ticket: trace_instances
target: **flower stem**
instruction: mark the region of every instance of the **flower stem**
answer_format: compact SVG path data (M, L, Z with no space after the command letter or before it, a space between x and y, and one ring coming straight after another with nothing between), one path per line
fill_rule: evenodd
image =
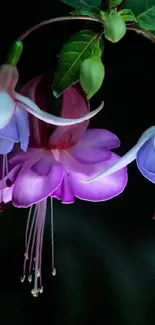
M46 25L53 24L51 23L56 23L65 21L78 20L84 20L93 22L97 22L103 24L103 21L99 19L86 16L73 16L75 17L69 16L63 16L65 17L60 17L54 18L47 20L46 20L35 25L31 27L18 38L18 40L22 41L34 31Z
M148 38L154 43L155 43L155 35L154 35L149 32L145 30L143 30L139 28L132 26L134 27L130 26L127 26L127 30L131 30L135 31L140 34L142 34Z
M126 0L123 0L119 6L117 8L118 11L121 10L122 6L125 4Z

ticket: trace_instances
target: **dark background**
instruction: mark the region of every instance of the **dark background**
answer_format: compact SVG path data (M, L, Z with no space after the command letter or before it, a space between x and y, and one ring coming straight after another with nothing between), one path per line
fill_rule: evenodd
M51 255L50 222L48 214L45 231L43 254L43 272L44 292L36 299L31 296L30 292L31 286L27 282L20 284L20 277L22 269L24 248L24 235L28 210L15 209L9 204L7 209L0 217L0 325L48 324L62 325L155 325L155 222L152 218L155 210L155 194L153 185L141 175L134 161L129 167L129 182L123 194L107 202L97 203L91 203L78 200L72 205L61 205L59 201L54 200L55 253L57 276L53 278L51 274ZM94 109L104 99L105 106L102 112L91 120L90 126L96 128L106 128L115 133L121 140L122 144L117 152L122 155L134 145L143 131L154 124L155 116L155 44L133 32L129 31L125 37L117 44L113 45L106 41L103 59L106 70L106 76L103 86L92 102ZM63 23L42 28L27 39L24 44L24 51L19 67L21 84L45 71L51 71L56 65L57 57L63 42L75 32L83 27L90 28L89 23ZM48 18L65 15L72 10L58 1L46 0L38 2L28 0L18 3L13 1L9 5L6 1L1 4L0 36L1 42L0 61L1 65L12 42L30 26ZM97 28L92 23L91 28Z

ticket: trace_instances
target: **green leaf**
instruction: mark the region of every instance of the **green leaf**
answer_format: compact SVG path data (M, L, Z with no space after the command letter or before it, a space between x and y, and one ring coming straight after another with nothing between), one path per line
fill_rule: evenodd
M147 10L155 5L155 0L126 0L122 7L122 9L128 8L126 9L131 9L135 15L136 16L137 16Z
M110 0L109 7L112 8L116 7L121 4L123 0Z
M155 6L154 6L150 8L146 11L142 13L138 16L137 15L138 25L139 27L145 30L151 31L155 31Z
M126 22L137 22L137 20L133 12L129 9L124 9L120 11L119 12L119 13L122 19Z
M94 18L101 19L102 21L102 11L98 8L87 8L89 9L74 10L72 13L73 16L88 16Z
M76 9L80 9L92 7L98 7L100 6L102 1L100 0L60 0L64 3Z
M59 56L58 69L55 75L53 83L53 93L55 97L59 97L65 89L66 89L71 85L79 81L80 75L80 68L83 61L91 56L93 51L96 47L100 47L103 53L103 42L101 39L99 42L99 34L94 32L90 30L84 30L77 33L70 38L64 46Z

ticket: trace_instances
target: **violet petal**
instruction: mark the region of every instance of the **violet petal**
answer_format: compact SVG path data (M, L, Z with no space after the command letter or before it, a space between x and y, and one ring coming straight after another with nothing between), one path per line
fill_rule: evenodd
M26 151L28 146L29 140L29 129L28 118L28 114L23 108L18 105L16 108L15 115L17 126L19 134L19 138L21 146L21 148L25 151Z
M121 157L113 153L109 159L100 163L94 164L80 164L68 154L65 155L67 168L68 168L72 187L74 195L75 196L83 200L96 202L99 201L103 201L108 200L120 194L124 189L127 183L128 176L127 175L127 168L124 168L119 171L108 176L102 176L92 183L85 183L79 182L79 178L81 180L90 177L94 176L102 170L106 169L110 165L115 162Z
M6 139L0 138L0 154L6 154L10 152L13 148L14 144L14 142L8 139Z
M56 190L61 183L63 178L63 169L61 164L54 159L54 158L51 152L50 155L46 155L44 156L36 162L31 161L31 165L25 165L21 171L15 183L13 191L13 195L12 199L14 206L21 207L27 207L44 199L49 196L52 192Z
M151 181L151 182L155 183L155 153L154 140L155 139L151 138L142 146L138 152L137 156L137 160L136 160L138 168L143 175L145 177Z

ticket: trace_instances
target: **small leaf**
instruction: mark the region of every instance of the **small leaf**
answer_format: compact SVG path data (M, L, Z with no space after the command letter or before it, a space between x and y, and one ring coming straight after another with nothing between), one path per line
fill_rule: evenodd
M87 8L89 9L74 10L72 13L73 16L88 16L94 18L96 18L102 20L102 11L98 8Z
M123 9L128 8L126 9L131 9L135 15L136 16L137 16L150 8L155 5L155 0L126 0L123 5L122 8Z
M119 14L124 21L127 22L137 22L137 20L133 12L129 9L124 9L120 11L119 10Z
M53 83L53 93L55 97L59 97L63 91L73 84L79 81L80 77L80 68L83 61L91 56L93 51L96 47L100 47L100 48L103 53L103 41L99 40L99 34L94 32L90 30L84 30L77 33L70 38L64 46L59 56L58 69L55 75Z
M110 0L110 2L109 7L112 8L119 6L122 2L124 0Z
M60 0L64 3L76 9L80 9L92 7L99 7L101 3L101 0Z
M138 26L143 29L146 30L151 31L155 31L155 6L154 6L150 8L146 11L140 14L137 18L138 22Z

